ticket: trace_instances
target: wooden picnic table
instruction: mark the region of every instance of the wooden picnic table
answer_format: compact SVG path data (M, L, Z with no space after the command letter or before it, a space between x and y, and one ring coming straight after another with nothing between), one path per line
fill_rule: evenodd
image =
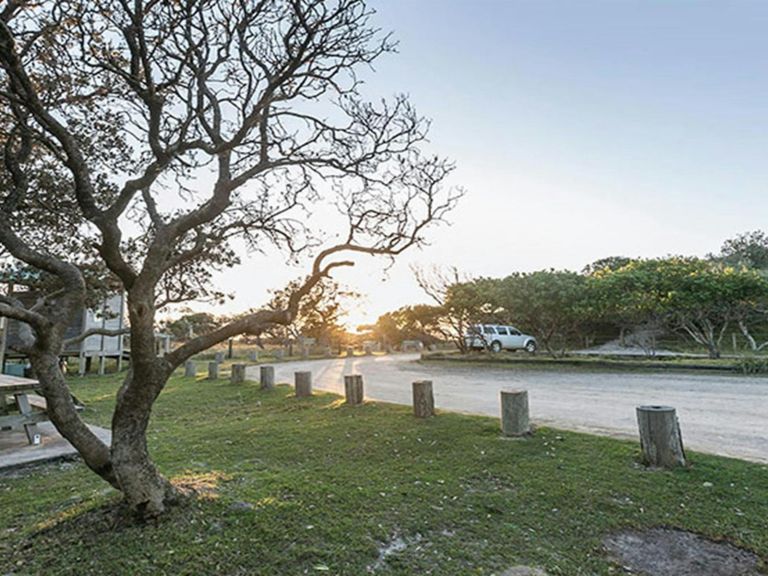
M36 423L49 419L45 411L33 411L29 395L40 387L39 381L35 380L0 374L0 430L24 428L27 437L30 444L38 444L39 440ZM14 396L15 402L8 403L8 395Z

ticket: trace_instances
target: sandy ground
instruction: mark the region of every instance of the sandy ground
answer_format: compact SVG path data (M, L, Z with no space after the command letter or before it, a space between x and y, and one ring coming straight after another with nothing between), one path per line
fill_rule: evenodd
M315 388L343 394L343 374L364 374L366 398L402 404L411 404L411 382L418 380L433 380L436 406L445 410L496 416L499 412L498 399L500 389L506 387L528 389L533 422L560 428L628 438L637 438L635 407L644 404L670 405L677 408L686 447L700 451L768 463L768 378L708 374L599 372L485 367L466 365L419 364L416 355L396 355L293 362L275 365L277 382L293 382L293 371L312 370ZM257 381L259 368L255 366L248 369L249 378Z

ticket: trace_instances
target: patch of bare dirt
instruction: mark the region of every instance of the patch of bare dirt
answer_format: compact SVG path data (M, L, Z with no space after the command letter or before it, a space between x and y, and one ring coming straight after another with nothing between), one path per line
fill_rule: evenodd
M603 542L612 559L633 573L649 576L759 576L759 558L755 554L725 542L714 541L690 532L663 528L656 528L645 531L627 531L613 534L605 538Z

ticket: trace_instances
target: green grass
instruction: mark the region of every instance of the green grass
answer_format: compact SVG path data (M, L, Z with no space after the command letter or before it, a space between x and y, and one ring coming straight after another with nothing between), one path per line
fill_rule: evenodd
M0 574L88 575L151 574L297 575L302 574L497 574L513 564L537 565L554 575L607 575L621 572L602 552L600 540L608 532L629 527L672 526L727 540L768 557L768 468L756 464L692 453L692 467L674 472L649 472L636 464L637 447L634 443L542 428L531 439L501 439L496 419L444 413L424 422L413 418L409 408L377 403L351 409L327 393L298 401L287 386L263 393L256 385L173 378L155 406L149 439L151 450L162 471L179 482L208 488L154 526L114 526L111 511L120 496L78 463L52 464L0 475ZM75 379L73 392L87 403L86 420L106 426L109 421L117 377ZM407 546L378 563L379 549L399 537Z
M768 372L768 357L760 355L714 359L682 357L631 357L625 356L567 355L563 357L554 358L541 352L533 356L525 353L504 352L498 353L476 352L465 354L453 353L426 353L422 355L422 362L439 362L466 363L499 367L508 366L517 367L521 366L545 369L569 369L648 371L704 371L749 374L763 374Z

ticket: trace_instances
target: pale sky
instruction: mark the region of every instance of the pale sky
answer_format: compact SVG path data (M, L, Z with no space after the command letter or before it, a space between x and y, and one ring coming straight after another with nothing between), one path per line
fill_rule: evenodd
M580 270L588 262L610 255L655 257L672 253L699 255L717 251L723 240L745 231L768 226L768 1L651 1L379 0L372 3L378 12L376 22L400 41L399 54L384 57L366 78L365 96L372 99L405 91L421 113L433 119L430 149L458 163L450 184L467 188L467 194L451 218L453 225L432 230L430 247L404 255L385 275L386 261L369 258L335 276L348 287L368 295L349 323L373 322L382 312L426 300L414 282L409 264L455 265L471 275L500 276L550 267ZM235 312L264 303L267 288L278 288L307 269L287 266L277 257L254 260L221 275L219 285L238 296L218 312Z

